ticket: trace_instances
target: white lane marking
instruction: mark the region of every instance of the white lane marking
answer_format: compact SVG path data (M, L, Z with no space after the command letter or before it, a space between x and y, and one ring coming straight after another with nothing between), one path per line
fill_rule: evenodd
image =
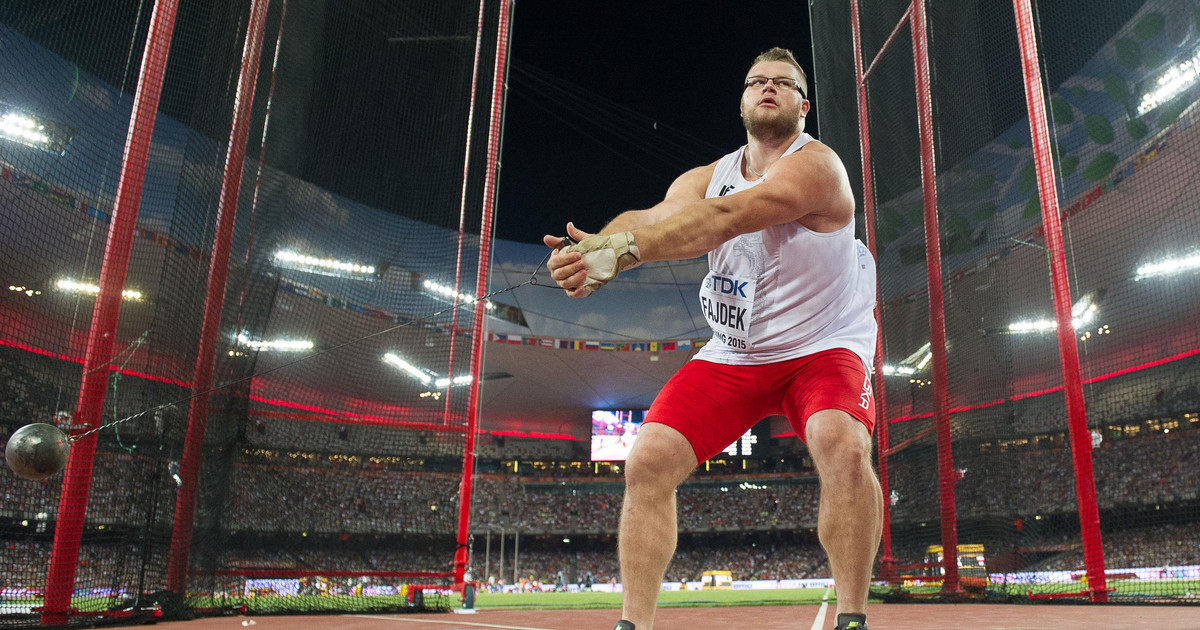
M822 598L822 602L817 615L810 630L820 630L824 625L827 612L829 592L831 588L827 588Z
M407 619L395 617L389 617L369 615L345 615L349 617L372 619L400 622L416 623L437 624L456 626L467 626L498 630L552 630L545 628L538 628L519 626L512 626L478 623L471 623L459 621L440 621L425 619Z

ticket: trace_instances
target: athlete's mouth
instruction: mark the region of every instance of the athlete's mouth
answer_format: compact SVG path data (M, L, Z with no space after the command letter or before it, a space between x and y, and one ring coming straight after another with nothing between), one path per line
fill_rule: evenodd
M769 97L765 97L760 101L759 105L769 104L773 106L777 105L776 104L775 100L773 98Z

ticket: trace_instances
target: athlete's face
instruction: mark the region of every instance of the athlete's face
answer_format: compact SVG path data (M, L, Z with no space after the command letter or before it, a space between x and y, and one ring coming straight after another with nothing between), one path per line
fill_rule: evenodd
M780 77L792 79L795 84L799 85L800 75L790 63L779 61L766 61L754 65L746 75L747 83L758 83L762 85L748 85L744 88L740 104L740 110L744 125L751 136L765 140L789 137L803 129L803 120L809 108L809 104L798 89L790 89L773 81L751 81L752 78L771 78Z

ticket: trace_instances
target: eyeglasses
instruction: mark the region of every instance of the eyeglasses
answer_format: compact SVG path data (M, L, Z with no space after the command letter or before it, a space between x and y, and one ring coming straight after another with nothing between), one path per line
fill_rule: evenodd
M805 92L796 80L788 77L768 77L755 75L747 78L744 84L744 89L754 88L755 89L761 89L766 86L769 82L774 84L776 88L788 91L796 91L800 92L802 98L806 98Z

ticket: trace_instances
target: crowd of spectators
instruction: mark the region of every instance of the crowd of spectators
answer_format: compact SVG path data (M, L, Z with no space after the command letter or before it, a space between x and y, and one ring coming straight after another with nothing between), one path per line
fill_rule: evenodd
M149 519L158 523L169 522L173 515L174 503L178 486L172 475L170 462L156 457L109 451L97 453L93 464L92 483L89 489L86 517L87 524L94 526L106 526L145 522ZM56 519L61 506L59 500L61 485L59 477L34 482L20 479L7 466L0 468L0 482L4 485L3 501L0 505L0 516L23 521L30 521L35 530Z
M457 490L460 479L457 475L270 465L237 465L233 477L225 523L231 531L338 533L442 533L456 531L458 514ZM623 496L623 485L612 483L541 484L495 476L474 479L471 523L477 531L522 531L532 533L614 533ZM811 477L799 477L788 482L762 485L740 482L686 484L677 494L681 532L768 530L789 530L814 527L818 496L817 485ZM297 500L297 489L303 489L302 500Z
M232 531L262 531L330 533L441 533L454 531L457 523L458 506L457 495L459 478L454 475L438 473L417 473L250 464L237 466L233 475L226 519L227 527Z
M1078 509L1071 452L1065 447L1047 449L1003 452L961 451L955 454L956 485L956 506L960 517L1017 517L1074 512ZM1195 501L1200 495L1195 484L1182 482L1200 462L1200 430L1192 429L1139 437L1106 440L1093 450L1092 459L1098 505L1103 509ZM938 487L935 453L930 452L928 457L908 457L892 462L888 469L894 519L900 521L925 521L937 519L939 494L928 490Z
M531 489L544 484L527 484L517 480L493 478L482 480L477 486L480 490L473 503L473 521L479 529L491 531L507 530L544 531L559 533L601 533L616 531L623 490L621 484L589 483L572 484L569 488L550 486L549 491ZM817 485L811 477L799 477L789 483L757 484L737 481L719 482L701 482L686 484L677 493L679 527L682 532L766 530L807 528L815 526L816 505L818 500Z
M765 580L827 578L830 574L824 551L815 543L789 543L725 544L697 546L681 543L665 574L665 580L671 582L698 582L705 570L729 570L735 580ZM580 551L521 550L515 557L510 548L501 566L498 550L493 547L491 556L486 559L477 551L473 567L496 583L514 584L513 579L532 579L551 584L560 570L574 583L584 583L589 575L596 584L620 579L615 549Z
M227 523L233 530L374 533L443 533L456 527L458 475L446 473L421 473L322 467L239 464L234 473ZM1014 519L1077 511L1071 454L1066 447L1000 452L977 449L960 452L956 460L956 508L960 517ZM478 531L523 531L533 533L615 533L623 492L622 484L579 480L544 483L497 475L475 477L471 522ZM680 531L687 532L808 529L815 526L819 491L812 476L794 476L763 482L697 480L684 485L677 494ZM1092 452L1100 509L1192 502L1198 498L1196 485L1178 481L1200 461L1200 430L1188 430L1142 437L1107 440ZM896 459L889 468L892 517L895 523L937 521L939 508L935 457L909 457ZM298 488L303 488L304 501L293 500Z
M140 561L142 548L134 544L115 542L98 543L88 542L80 545L76 576L76 584L79 589L90 589L129 580L141 570ZM0 590L29 588L44 583L51 555L50 541L28 540L9 540L0 544Z
M340 545L336 547L322 546L329 543L315 542L311 545L294 546L286 548L274 547L270 549L241 547L225 549L219 559L218 564L232 569L266 569L326 571L446 571L453 557L453 548L439 549L431 548L427 545L407 544L368 547Z
M1105 566L1110 569L1128 569L1146 567L1190 566L1200 564L1200 523L1189 523L1133 528L1119 531L1107 532L1102 535ZM1072 545L1070 550L1057 555L1039 566L1044 570L1079 570L1085 567L1082 546Z

